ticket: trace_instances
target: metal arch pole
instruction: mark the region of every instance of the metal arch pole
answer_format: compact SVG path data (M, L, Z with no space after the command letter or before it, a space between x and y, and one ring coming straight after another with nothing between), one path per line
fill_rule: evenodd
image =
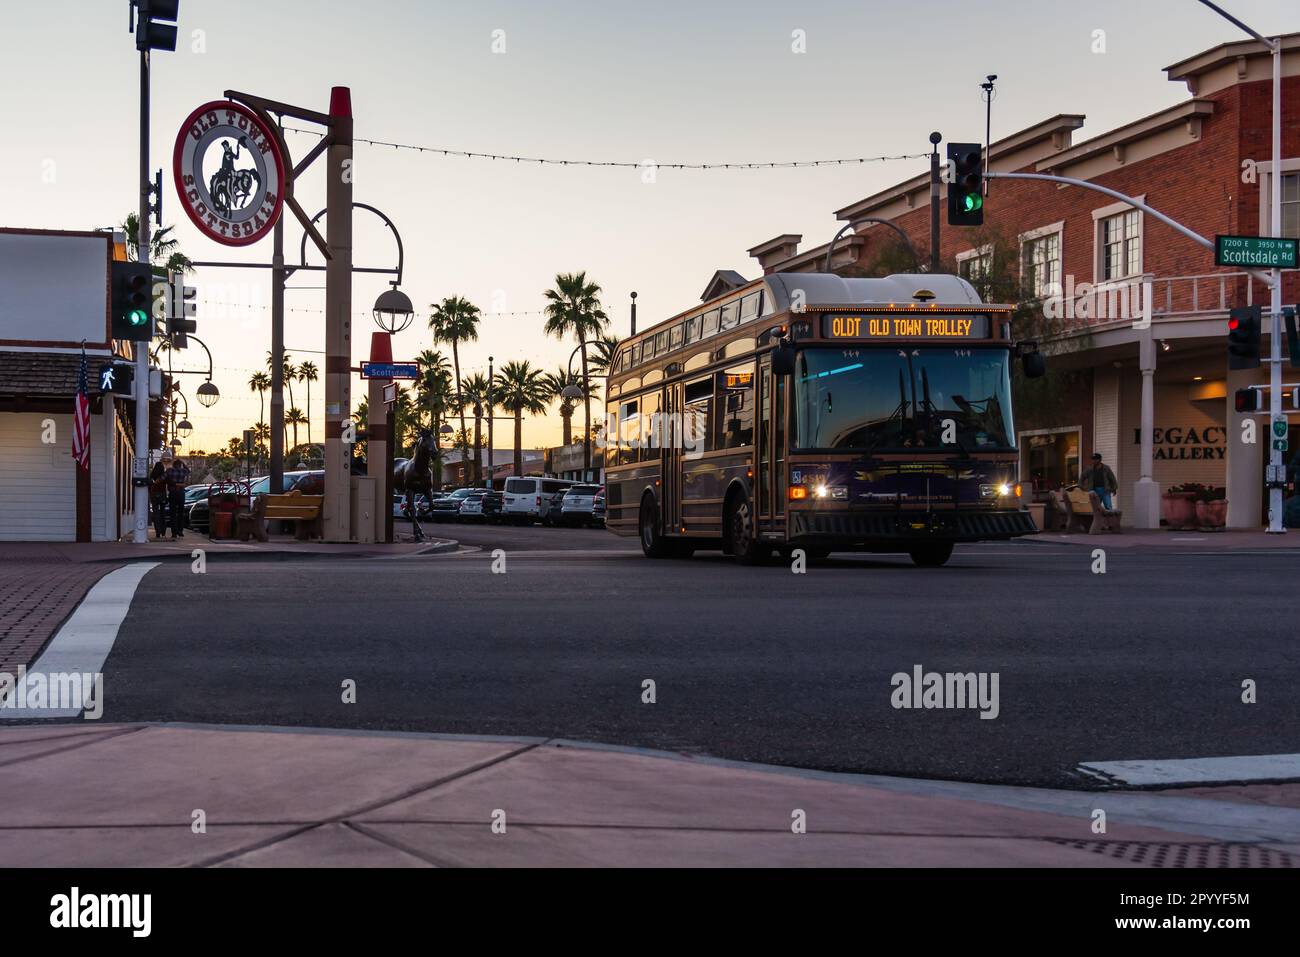
M392 283L395 287L401 283L404 265L404 246L397 227L387 215L377 208L368 204L353 201L352 207L367 210L380 217L392 232L395 238L398 252L398 260L395 272L396 278ZM304 233L300 247L300 265L295 268L307 269L320 268L307 266L306 257L306 242L309 234ZM309 221L314 225L327 213L327 209L322 209ZM366 270L369 271L394 273L390 270Z
M888 226L898 233L914 262L914 266L919 272L920 268L919 259L909 237L904 230L895 223L886 219L874 217L864 217L857 220L857 222L868 222ZM847 223L835 235L828 247L823 272L830 273L833 252L836 244L846 231L854 226L854 223Z

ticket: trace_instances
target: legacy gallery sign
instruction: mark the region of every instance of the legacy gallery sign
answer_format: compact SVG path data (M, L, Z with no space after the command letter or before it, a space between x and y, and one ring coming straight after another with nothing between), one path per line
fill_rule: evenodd
M1220 426L1153 428L1153 459L1158 460L1224 460L1226 455L1226 429ZM1134 429L1134 444L1140 444L1141 438L1140 429Z
M256 242L270 231L281 213L284 197L285 165L276 137L252 110L232 101L214 101L195 109L181 126L174 149L174 181L183 208L197 227L210 238L225 245L242 246Z

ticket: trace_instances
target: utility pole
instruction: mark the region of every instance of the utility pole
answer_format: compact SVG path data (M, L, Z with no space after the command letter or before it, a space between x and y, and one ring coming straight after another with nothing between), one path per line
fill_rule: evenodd
M636 301L637 293L633 290L630 294L631 299L630 314L630 336L636 336L637 310Z
M135 514L134 543L145 544L148 540L149 489L145 482L148 476L148 463L151 441L149 414L149 351L147 342L136 342L135 347L135 455L133 475L136 480L133 492L133 510ZM146 39L145 47L139 50L139 99L140 103L139 156L139 197L137 243L137 262L151 265L151 252L149 158L150 86L150 53ZM146 28L143 14L137 24L138 31Z
M331 542L351 541L351 443L344 443L344 427L350 412L351 340L352 226L353 189L352 178L353 122L349 88L333 87L329 115L331 126L330 144L327 148L327 244L332 255L326 264L325 477L325 495L322 510L323 538Z
M494 489L493 431L494 423L494 357L489 355L489 368L487 402L488 434L487 487L490 491Z
M986 104L986 133L984 153L984 165L983 192L987 197L989 188L989 181L987 174L989 170L991 137L991 104L994 97L994 84L997 79L997 75L987 75L986 80L981 86Z
M939 211L940 189L940 161L937 147L942 139L942 133L935 131L930 134L929 140L932 145L930 172L930 273L938 273L940 266L940 215Z
M150 51L154 49L175 50L179 0L132 0L129 26L133 30L139 57L139 194L137 248L137 262L151 266L150 194L152 186L149 176L150 70ZM132 473L133 477L134 544L147 544L149 515L148 462L151 443L149 424L149 344L135 341L135 454ZM162 200L160 187L157 199L160 214Z

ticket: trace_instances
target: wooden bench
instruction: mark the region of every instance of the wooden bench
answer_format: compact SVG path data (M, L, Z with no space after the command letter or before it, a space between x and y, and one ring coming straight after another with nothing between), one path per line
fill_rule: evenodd
M1064 534L1069 534L1075 531L1090 531L1093 519L1092 512L1085 493L1076 487L1066 490L1050 492L1050 497L1059 518L1063 524Z
M295 523L295 537L299 540L307 540L313 536L319 537L323 495L305 495L296 490L285 494L264 494L257 496L251 512L245 512L237 514L237 536L242 542L251 537L261 541L268 541L266 526L268 521L289 521Z
M1098 494L1094 491L1087 492L1089 506L1092 516L1090 534L1095 534L1106 531L1117 533L1121 532L1120 523L1122 512L1119 508L1107 510L1102 503Z

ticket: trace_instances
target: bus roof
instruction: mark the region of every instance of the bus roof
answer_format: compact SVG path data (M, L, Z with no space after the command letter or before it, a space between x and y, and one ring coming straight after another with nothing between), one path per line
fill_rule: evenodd
M773 298L773 311L783 311L799 300L807 307L844 305L859 306L917 302L919 292L925 300L938 305L981 305L981 300L971 284L958 276L942 274L896 274L881 278L844 278L834 274L816 273L771 273L764 278Z

